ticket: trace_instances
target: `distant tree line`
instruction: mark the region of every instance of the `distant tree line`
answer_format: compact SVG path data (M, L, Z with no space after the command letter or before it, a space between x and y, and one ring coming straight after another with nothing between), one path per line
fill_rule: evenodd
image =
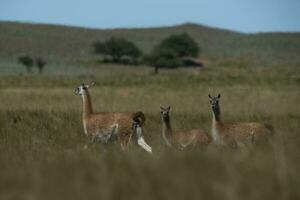
M18 62L23 65L26 69L26 70L28 73L32 73L32 69L35 65L37 68L39 73L41 74L43 72L45 65L46 67L47 62L41 58L35 58L35 59L31 57L26 55L27 56L21 56L18 58Z
M147 64L155 68L155 73L158 73L159 68L175 68L181 66L201 66L202 64L195 59L199 56L200 50L196 42L186 33L182 34L172 35L163 40L161 43L154 47L152 51L147 55L141 56L143 55L140 49L132 42L124 38L117 38L113 37L106 41L102 42L97 41L93 45L94 49L94 53L99 54L103 56L102 62L109 63L109 62L114 63L126 64L135 65L143 63Z

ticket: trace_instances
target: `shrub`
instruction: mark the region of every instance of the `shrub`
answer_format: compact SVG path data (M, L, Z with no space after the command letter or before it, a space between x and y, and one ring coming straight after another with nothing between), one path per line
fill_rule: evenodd
M181 65L182 63L181 59L177 56L177 54L173 49L167 48L160 48L159 46L155 48L154 49L149 56L145 58L145 59L147 63L155 68L155 72L157 75L159 68L175 68Z
M175 68L183 64L184 58L191 57L197 57L199 53L199 49L196 43L188 34L184 33L182 34L176 35L172 35L162 41L159 45L155 47L148 57L146 58L146 62L150 65L154 67L155 67L155 73L158 73L159 68Z
M93 44L94 46L95 53L101 54L105 56L106 56L106 60L110 60L108 57L111 57L112 62L118 63L122 63L122 59L123 61L125 57L128 61L130 57L133 63L141 54L141 51L137 48L135 44L128 40L124 38L116 38L112 37L112 38L104 42L96 42Z
M42 73L44 68L46 64L46 60L45 62L42 58L37 58L35 61L37 67L40 74Z
M32 58L29 56L22 56L18 58L18 62L24 65L25 66L28 73L31 73L31 69L34 63Z
M191 56L192 57L197 57L200 51L198 46L196 42L186 33L182 33L184 34L172 35L170 36L164 40L163 40L159 46L159 48L166 48L174 50L179 57Z

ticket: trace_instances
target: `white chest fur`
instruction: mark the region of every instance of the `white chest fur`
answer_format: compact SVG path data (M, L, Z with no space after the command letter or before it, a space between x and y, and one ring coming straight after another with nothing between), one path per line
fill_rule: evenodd
M163 134L163 138L165 141L167 145L167 146L172 147L171 143L170 143L168 138L167 137L165 131Z
M222 143L222 139L221 138L219 132L217 128L216 122L214 121L213 120L212 129L212 136L213 142L217 144L221 144Z
M87 136L88 135L86 122L84 119L83 124L84 132Z

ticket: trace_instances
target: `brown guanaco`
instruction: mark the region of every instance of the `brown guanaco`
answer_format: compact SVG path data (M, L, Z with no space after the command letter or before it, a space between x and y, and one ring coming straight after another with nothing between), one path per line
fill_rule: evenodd
M178 130L174 131L173 130L171 125L170 112L170 105L166 108L160 106L160 111L163 128L162 126L162 136L166 143L169 147L173 147L180 150L183 150L187 148L199 146L205 146L209 143L209 139L208 137L202 129Z
M94 85L94 81L89 84L83 84L75 89L75 94L82 96L83 107L83 111L82 115L84 132L90 139L92 143L97 142L101 142L107 144L111 143L115 141L119 141L123 151L127 150L132 137L134 136L138 145L148 152L152 154L152 149L145 141L143 137L143 131L142 126L145 121L145 115L141 112L130 112L126 113L118 112L104 112L94 113L92 106L91 99L89 92L89 88Z
M213 119L212 120L212 127L211 132L213 141L215 144L228 145L234 147L238 147L256 143L257 142L268 139L268 136L274 133L273 127L267 124L254 122L246 122L226 123L222 121L221 114L220 104L219 103L221 95L219 93L217 97L212 97L209 93L208 97L212 108Z

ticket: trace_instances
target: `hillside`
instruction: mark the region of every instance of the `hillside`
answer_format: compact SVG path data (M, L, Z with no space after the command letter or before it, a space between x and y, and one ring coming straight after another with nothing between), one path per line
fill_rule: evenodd
M192 24L161 28L99 30L60 26L0 22L0 199L43 200L63 199L80 200L84 199L177 200L181 199L196 200L202 199L217 200L221 199L240 200L265 200L300 199L300 161L299 156L300 136L300 106L298 106L300 97L300 33L280 33L246 34ZM145 52L149 52L153 46L169 34L187 32L198 42L202 49L202 56L210 61L211 66L202 68L193 68L161 69L155 76L152 67L109 64L98 64L97 60L98 56L92 54L91 44L96 40L104 40L112 36L123 36L133 41ZM186 152L177 149L189 143L176 145L172 149L168 144L168 137L164 137L160 111L160 106L170 106L170 122L174 131L183 130L201 129L212 139L212 107L209 102L208 94L214 96L221 94L220 104L223 122L258 122L272 125L276 132L266 144L255 130L247 130L245 134L252 133L245 144L236 138L224 137L224 145L213 144L199 148L188 147ZM118 137L110 137L108 143L101 144L100 139L92 140L85 134L82 117L83 105L86 98L75 95L75 90L83 83L95 81L96 85L88 89L94 113L110 113L143 111L147 122L143 124L142 136L154 151L151 156L139 147L135 133L129 142L128 150L123 151ZM48 62L42 74L35 67L30 74L26 68L17 62L17 55L28 54L35 57L43 56ZM119 129L107 126L105 131L98 130L97 134L112 132L118 134L129 133L131 126L122 126L126 120L117 117L111 122L118 125ZM102 119L96 121L104 126L111 120L103 115ZM226 148L228 140L232 148Z
M203 55L212 60L229 60L237 59L250 61L259 64L295 64L300 63L300 33L275 33L253 34L246 34L194 24L185 24L176 26L168 27L133 29L92 29L73 27L52 25L32 24L12 22L0 22L0 57L3 59L11 59L22 54L26 54L45 57L48 59L64 61L69 60L75 61L88 60L95 57L92 53L91 43L98 40L103 41L113 36L124 37L132 41L146 53L155 45L170 34L186 32L192 36L197 42L201 48Z

